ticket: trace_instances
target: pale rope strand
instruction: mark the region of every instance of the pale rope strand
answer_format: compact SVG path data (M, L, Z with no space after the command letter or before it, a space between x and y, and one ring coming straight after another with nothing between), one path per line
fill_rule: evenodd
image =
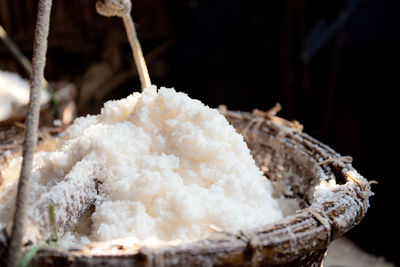
M37 142L37 131L39 120L41 87L43 79L47 48L47 40L49 28L50 15L52 0L40 0L38 6L38 11L35 30L35 35L33 57L32 62L33 72L32 70L30 97L28 112L26 120L26 129L24 145L23 159L20 176L18 184L18 189L10 243L7 261L7 266L16 266L21 258L21 252L24 229L24 225L27 215L27 210L29 202L30 179L34 154Z
M98 0L96 3L96 9L98 13L102 15L107 17L114 16L118 16L122 18L128 38L132 51L134 59L142 86L143 89L151 86L151 83L147 68L140 44L137 35L132 18L130 14L132 5L130 0Z

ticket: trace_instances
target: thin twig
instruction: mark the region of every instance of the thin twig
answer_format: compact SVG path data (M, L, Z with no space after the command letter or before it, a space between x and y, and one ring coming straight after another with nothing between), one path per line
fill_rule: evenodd
M7 257L7 262L8 266L15 266L21 258L21 252L24 230L24 225L27 215L27 209L29 201L30 180L29 179L31 174L34 152L37 142L37 132L39 119L41 86L43 80L45 63L47 48L47 40L49 28L50 15L52 0L39 0L38 12L35 30L34 51L33 50L31 87L30 98L26 123L26 129L24 145L23 159L16 200L16 204L13 222L11 239Z
M0 39L9 50L23 67L26 72L29 76L32 72L32 67L30 61L23 54L17 46L11 39L8 35L4 28L0 25Z
M3 27L0 24L0 39L3 43L13 55L15 58L21 65L29 76L32 77L32 65L28 58L25 56L19 48L9 36ZM46 88L49 93L51 98L51 101L56 107L59 103L59 101L55 94L54 88L48 82L43 76L42 83L43 88Z

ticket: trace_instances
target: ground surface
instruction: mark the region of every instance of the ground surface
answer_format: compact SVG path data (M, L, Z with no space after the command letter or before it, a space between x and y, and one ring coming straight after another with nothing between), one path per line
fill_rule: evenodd
M333 242L330 246L326 257L324 263L323 267L395 267L395 265L386 261L383 257L379 257L369 254L365 252L359 248L347 238L343 237Z

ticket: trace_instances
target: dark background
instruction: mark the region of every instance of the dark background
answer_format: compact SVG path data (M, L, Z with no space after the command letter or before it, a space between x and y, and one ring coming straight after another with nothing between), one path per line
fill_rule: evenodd
M400 264L397 241L400 241L397 217L399 208L398 145L398 103L396 93L399 89L400 31L400 0L284 0L280 1L200 0L133 0L133 16L153 83L159 86L172 87L202 101L213 108L225 103L229 109L250 111L254 109L268 110L278 101L284 107L279 116L300 121L304 126L304 131L327 144L340 153L354 157L353 165L364 177L380 182L372 187L375 194L370 200L371 206L361 224L349 232L348 236L364 249L377 255L383 255L389 260ZM117 18L106 18L96 14L93 1L71 0L56 0L53 5L46 72L46 78L51 81L64 80L75 83L79 91L77 101L80 115L99 112L103 101L119 98L141 89L121 20ZM0 0L0 23L27 56L31 58L37 1L11 0ZM0 68L26 74L4 46L0 43Z

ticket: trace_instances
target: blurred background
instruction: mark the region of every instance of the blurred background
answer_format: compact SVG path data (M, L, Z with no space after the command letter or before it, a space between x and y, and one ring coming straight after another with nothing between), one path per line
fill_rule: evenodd
M228 109L250 111L254 109L268 110L278 101L283 108L279 115L288 119L296 119L304 125L304 131L325 143L341 154L353 156L354 166L363 176L380 184L372 186L375 194L370 200L371 207L362 223L348 233L348 237L364 250L399 264L400 260L397 243L400 239L397 217L399 201L398 153L397 115L400 63L400 0L284 0L280 1L226 0L133 0L133 17L153 84L176 88L214 108L223 103ZM76 104L73 111L80 115L98 113L104 101L120 98L140 89L140 84L122 22L119 18L105 18L96 13L94 0L58 0L53 2L45 77L55 89L69 83L74 89L70 96ZM0 24L25 55L31 60L37 0L0 0ZM26 72L4 44L0 42L0 69L18 73L28 79Z

